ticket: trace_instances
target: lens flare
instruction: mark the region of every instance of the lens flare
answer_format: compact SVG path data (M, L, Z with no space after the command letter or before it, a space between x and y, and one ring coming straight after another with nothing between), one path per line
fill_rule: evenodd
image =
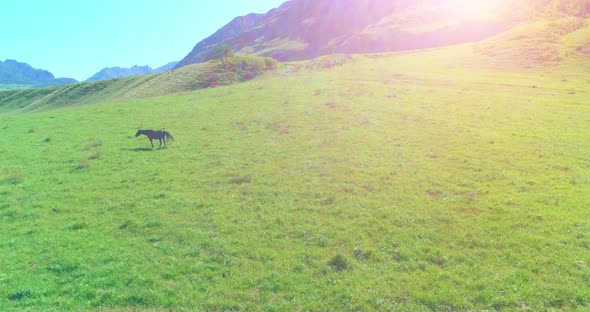
M442 0L441 3L442 9L451 14L465 18L472 18L491 17L498 16L502 8L503 4L501 0Z

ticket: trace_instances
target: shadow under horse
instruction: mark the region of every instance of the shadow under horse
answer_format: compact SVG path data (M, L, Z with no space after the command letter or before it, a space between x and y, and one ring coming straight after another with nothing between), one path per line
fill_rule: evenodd
M167 131L163 130L146 130L138 129L137 134L136 132L135 137L137 137L141 135L143 135L147 136L151 144L152 148L154 147L153 142L153 140L159 140L159 148L163 147L162 146L162 142L163 142L165 147L167 141L174 141L174 136L173 138L172 134Z

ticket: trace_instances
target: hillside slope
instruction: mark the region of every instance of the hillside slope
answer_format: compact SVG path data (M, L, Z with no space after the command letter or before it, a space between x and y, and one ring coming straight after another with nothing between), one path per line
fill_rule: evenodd
M280 7L265 14L253 14L235 19L210 37L198 43L193 50L176 67L207 60L210 56L212 48L220 43L232 45L235 51L249 54L271 56L281 61L305 59L332 53L367 53L406 50L439 46L480 39L505 29L507 24L500 21L480 20L476 21L458 20L456 16L439 15L440 6L434 0L421 5L409 0L390 1L386 0L371 0L367 1L351 0L313 0L296 0L287 2ZM472 28L486 29L482 32L456 32L466 28L467 24ZM417 24L428 24L422 30L415 32Z
M480 40L500 33L519 23L540 15L564 15L581 17L590 13L590 0L528 0L516 2L501 0L472 4L466 1L438 0L413 1L405 0L295 0L289 1L265 14L254 14L238 17L209 37L200 42L176 67L208 60L215 46L221 44L231 45L237 53L270 56L281 61L306 59L333 53L366 53L400 51L436 47Z
M196 64L163 73L71 85L62 87L18 91L0 92L0 113L32 111L58 107L122 101L163 95L234 83L251 79L266 70L276 68L276 63L270 59L241 56L233 59L234 65L230 64L231 70L218 61ZM426 64L441 61L437 55L447 55L441 51L454 51L457 61L452 62L475 68L498 69L507 72L519 72L525 70L541 70L551 67L560 72L572 67L588 68L590 52L590 19L559 15L554 17L540 18L519 25L507 31L483 41L440 50L416 51L403 52L409 55L426 53L434 58ZM334 55L301 63L297 62L284 64L276 75L290 74L304 68L325 69L348 62L352 58L339 55ZM426 75L429 71L429 67L418 67L413 70L422 70ZM423 60L430 59L425 56Z
M511 66L525 67L531 67L568 62L576 62L588 57L587 49L590 45L590 18L566 17L554 19L542 19L520 25L500 35L475 45L477 52L496 62Z
M277 64L274 59L241 56L228 59L225 64L215 61L187 66L178 70L161 73L92 82L79 83L66 86L49 88L42 88L0 92L0 113L33 111L61 107L123 101L140 98L159 96L173 93L182 92L223 85L249 80L269 70L276 68Z

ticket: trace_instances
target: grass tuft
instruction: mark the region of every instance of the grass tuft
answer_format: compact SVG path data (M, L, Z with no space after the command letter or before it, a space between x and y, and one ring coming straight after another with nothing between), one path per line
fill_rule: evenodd
M99 147L103 145L103 142L100 140L90 140L85 144L85 148L86 150L95 148Z
M356 259L358 260L365 261L370 259L372 254L372 252L358 249L355 249L353 254Z
M251 182L251 177L246 175L236 174L235 174L231 177L230 182L230 183L235 184L247 184Z
M73 263L67 262L60 261L49 264L47 268L47 271L56 275L67 275L75 271L81 266L77 263Z
M343 271L349 268L349 265L345 257L341 254L338 254L332 258L329 262L329 267L334 270L337 271Z
M10 184L14 185L22 183L24 180L24 174L22 171L14 169L0 169L0 183L6 184Z
M82 170L87 169L90 165L90 160L86 158L84 158L79 161L76 167L77 170Z
M21 290L9 295L8 298L11 301L20 301L28 299L33 298L33 293L31 290L25 289L27 290Z
M82 221L80 222L76 222L68 226L67 229L73 231L77 231L86 228L87 226L86 222Z

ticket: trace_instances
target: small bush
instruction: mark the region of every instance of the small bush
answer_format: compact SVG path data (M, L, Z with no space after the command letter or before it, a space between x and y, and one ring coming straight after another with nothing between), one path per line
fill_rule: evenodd
M320 57L315 59L308 63L307 68L316 70L319 69L329 69L334 67L341 66L345 64L353 58L349 55L337 54L329 55Z
M33 297L33 294L29 289L25 290L18 291L8 296L8 299L11 301L20 301L29 298Z
M266 57L240 56L236 56L232 57L229 57L222 60L215 60L210 63L211 67L198 76L197 88L207 88L228 85L237 82L241 82L250 80L262 74L263 72L275 69L278 65L277 61L271 58Z
M273 70L277 68L278 66L278 62L274 59L269 57L265 57L264 59L265 67L266 70Z
M233 48L231 45L225 44L221 44L214 47L212 53L212 57L216 59L225 59L233 57L234 53Z
M272 70L276 68L278 63L277 61L271 58L267 57L262 58L258 57L242 56L244 57L237 57L232 59L230 63L237 69L236 72L238 74L244 74L248 73L252 75L252 76L256 76L261 73L268 70Z
M329 264L330 268L331 268L336 271L343 271L347 269L348 267L348 263L345 258L345 257L340 254L337 254L335 257L330 260Z

